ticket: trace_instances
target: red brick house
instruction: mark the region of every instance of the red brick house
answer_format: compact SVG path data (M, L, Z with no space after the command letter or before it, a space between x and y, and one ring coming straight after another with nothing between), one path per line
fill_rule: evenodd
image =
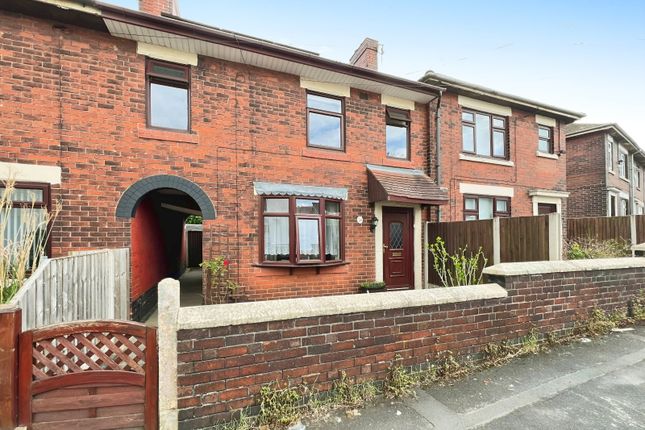
M161 278L180 274L184 222L190 213L203 216L203 258L225 256L232 261L232 278L242 286L241 295L249 300L350 293L363 281L384 280L390 288L421 288L423 284L423 224L448 197L435 181L436 169L427 162L433 158L433 111L443 87L394 77L377 72L375 42L366 38L349 65L321 58L317 54L190 22L177 16L173 1L141 0L141 12L88 1L6 0L0 6L0 98L1 179L13 176L39 197L42 206L59 199L63 208L50 238L53 256L76 250L109 247L131 247L133 315L140 319L156 301L155 286ZM211 302L210 291L205 287L205 302Z
M441 207L441 221L455 221L510 216L528 216L560 211L566 217L567 207L566 159L568 155L563 127L584 115L500 92L428 71L421 81L447 88L440 100L439 117L434 110L432 124L440 124L438 138L439 156L433 161L439 174L439 184L449 190L450 204Z
M574 123L565 128L568 148L567 161L567 180L571 206L569 213L571 217L615 216L637 214L643 214L645 210L645 189L643 182L643 169L645 165L645 154L635 141L617 124L611 123L594 124Z

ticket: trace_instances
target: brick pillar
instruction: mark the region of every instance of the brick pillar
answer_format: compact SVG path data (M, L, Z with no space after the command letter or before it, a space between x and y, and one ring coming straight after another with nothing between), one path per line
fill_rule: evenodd
M18 404L17 394L18 374L18 340L22 324L21 309L17 307L9 305L0 305L0 429L13 429L17 426Z

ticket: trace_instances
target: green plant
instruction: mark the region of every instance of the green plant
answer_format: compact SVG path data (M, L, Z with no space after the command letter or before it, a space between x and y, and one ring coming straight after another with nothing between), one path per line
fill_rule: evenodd
M439 277L444 287L481 284L484 269L488 261L484 255L482 247L480 247L474 255L471 251L468 255L468 247L460 248L453 254L449 254L445 247L445 243L441 237L437 237L434 243L427 245L433 257L433 266Z
M631 314L634 320L639 321L645 321L645 290L640 290L639 296L634 299L631 304Z
M46 244L54 221L61 209L61 205L57 202L52 212L35 206L35 196L32 196L31 205L27 205L21 208L17 226L12 226L13 236L8 238L9 220L12 216L13 206L13 195L15 191L15 181L9 180L0 185L0 304L9 302L23 284L30 272L38 267L44 254Z
M300 416L300 405L302 398L298 389L293 387L280 388L279 384L276 382L261 387L259 395L260 397L260 410L257 422L261 425L266 425L272 429L287 426L297 421Z
M374 399L378 393L377 387L371 382L367 382L360 384L355 383L349 379L344 371L340 371L340 378L335 381L332 390L332 400L335 405L352 408L356 408L364 406L366 403Z
M415 395L414 387L416 383L415 377L407 371L399 364L394 363L388 370L388 374L383 387L384 395L389 398L401 398ZM395 360L399 359L398 356Z
M604 335L610 332L614 328L616 327L616 323L611 318L605 311L599 308L595 308L591 310L591 314L585 325L586 333L593 336Z
M248 416L244 410L241 410L239 417L230 421L217 424L212 428L215 430L253 430L257 428L255 421L252 417Z
M599 240L591 238L579 238L566 242L566 252L567 258L571 260L581 259L613 258L630 256L631 252L630 245L628 241L621 239L617 240L613 239L605 240Z
M386 285L385 282L377 281L366 281L368 282L363 282L359 284L360 289L371 290L376 290L385 288Z
M204 261L199 266L207 271L211 288L211 296L214 303L219 304L228 302L233 296L240 286L237 283L230 279L229 268L230 264L230 260L220 256L213 259Z
M203 221L202 216L196 215L191 215L186 218L185 224L202 224Z

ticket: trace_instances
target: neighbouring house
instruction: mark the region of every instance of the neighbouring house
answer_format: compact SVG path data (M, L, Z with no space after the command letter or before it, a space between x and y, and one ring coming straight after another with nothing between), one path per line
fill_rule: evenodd
M495 217L527 216L557 212L566 217L568 196L566 170L567 149L563 127L584 115L465 82L429 71L420 81L447 88L441 97L438 119L434 109L432 123L439 132L437 137L438 155L434 161L441 186L448 188L450 200L449 205L441 207L441 221L452 221L487 219Z
M645 213L645 190L643 184L643 169L645 165L645 154L635 141L618 125L614 123L593 124L575 123L565 127L568 148L567 161L567 177L570 207L569 216L577 217L619 216Z
M89 248L131 247L132 315L141 319L156 303L156 283L165 276L177 276L190 258L184 225L189 215L202 216L202 257L224 256L231 260L231 277L241 285L241 298L251 300L353 293L362 281L383 280L394 290L423 287L423 225L448 201L447 192L436 184L436 168L430 165L435 139L430 119L443 87L399 78L377 72L376 41L366 38L348 64L324 59L314 53L192 22L178 16L174 1L140 0L141 12L82 0L4 0L0 6L0 48L1 126L0 180L13 175L23 188L36 190L44 207L59 199L63 206L50 238L54 256ZM555 180L534 189L564 190L564 185ZM211 289L204 282L204 302L212 301ZM553 121L569 120L565 114L553 111ZM542 169L551 169L557 161L550 155ZM476 181L458 178L455 183Z

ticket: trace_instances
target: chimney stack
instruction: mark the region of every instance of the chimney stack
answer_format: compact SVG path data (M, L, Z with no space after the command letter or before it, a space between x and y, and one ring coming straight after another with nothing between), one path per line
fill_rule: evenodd
M139 11L154 15L161 15L162 13L174 15L179 17L179 10L177 0L139 0Z
M365 38L353 54L350 60L350 64L355 66L369 69L377 71L378 69L378 41L370 38Z

